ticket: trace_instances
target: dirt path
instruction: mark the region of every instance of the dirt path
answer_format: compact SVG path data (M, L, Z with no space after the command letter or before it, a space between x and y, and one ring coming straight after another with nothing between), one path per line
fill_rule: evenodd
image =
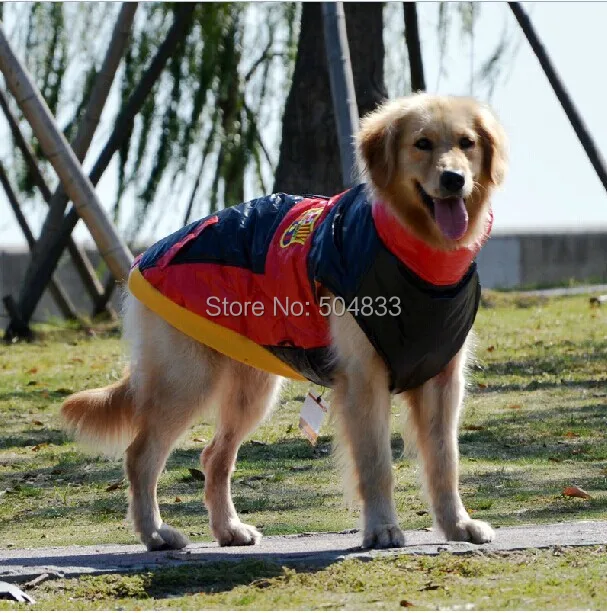
M467 543L448 543L432 531L410 531L406 533L407 545L399 550L369 551L360 549L360 534L356 532L336 533L318 533L264 538L258 546L248 547L218 548L215 543L193 543L185 551L148 553L139 545L115 545L11 550L0 550L0 580L19 582L34 578L44 573L57 573L67 576L149 570L188 563L207 563L217 561L240 561L246 559L264 559L281 564L300 564L323 566L349 557L368 558L379 555L410 554L426 554L435 555L443 551L458 553L473 551L506 551L557 546L607 545L607 520L498 528L496 539L490 544L478 546Z

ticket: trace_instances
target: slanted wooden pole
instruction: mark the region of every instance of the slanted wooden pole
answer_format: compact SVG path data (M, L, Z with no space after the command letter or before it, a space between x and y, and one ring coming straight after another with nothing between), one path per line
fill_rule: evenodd
M27 221L23 214L15 193L11 185L3 164L0 161L0 182L5 192L8 201L13 211L31 251L35 245L35 239ZM77 312L67 293L58 279L54 277L51 280L48 287L53 298L63 316L67 319L79 319ZM7 308L10 312L11 307L7 304Z
M410 70L411 90L414 92L425 91L426 87L424 75L422 54L421 49L421 41L419 33L418 19L416 2L403 2L404 12L405 36L408 53Z
M607 190L607 166L596 144L582 118L578 112L562 81L552 63L527 14L519 2L508 2L510 7L552 87L568 118L594 169L605 189Z
M343 6L343 2L323 2L322 9L323 15L324 35L331 89L339 143L343 182L344 186L351 187L355 184L356 171L354 142L354 137L358 129L358 113L350 57Z
M127 246L117 233L112 223L103 209L91 183L84 173L73 151L57 126L49 109L29 74L15 55L5 34L2 26L0 26L0 70L4 75L6 82L38 140L45 155L49 160L60 178L65 190L77 209L79 215L85 222L112 274L119 280L126 280L133 257Z
M73 142L73 150L77 159L83 161L98 124L117 70L129 40L137 3L123 3L114 27L110 43L100 70L97 75L75 138ZM53 271L57 267L58 257L49 273L45 275L48 265L48 253L54 237L60 229L68 199L65 188L61 183L49 201L49 211L47 215L25 276L18 303L21 320L27 322L33 313ZM94 271L93 267L87 265L88 260L82 257L82 251L75 262L81 273ZM100 284L95 284L92 276L84 276L85 282L93 293L98 294L101 290ZM73 241L70 251L76 252ZM10 336L10 323L6 336ZM69 237L64 243L69 245Z
M94 165L89 177L91 184L96 185L108 166L114 154L127 139L132 129L134 119L142 106L175 50L184 40L190 30L195 3L175 4L174 21L167 35L117 119L112 133ZM28 304L28 312L32 311L41 295L41 291L52 274L79 218L79 213L76 206L72 206L63 219L57 232L53 233L44 252L44 258L36 270L36 276L28 283L24 285L19 306L23 309L24 304ZM10 336L10 325L5 335Z
M34 182L40 191L46 203L50 204L52 194L38 166L33 150L27 142L9 106L5 93L0 88L0 107L3 111L16 144L20 150L32 176ZM70 237L67 248L75 268L95 305L102 299L104 290L86 253L74 240ZM106 309L111 318L115 318L116 314L106 300ZM32 246L30 243L30 250L34 249L36 240Z

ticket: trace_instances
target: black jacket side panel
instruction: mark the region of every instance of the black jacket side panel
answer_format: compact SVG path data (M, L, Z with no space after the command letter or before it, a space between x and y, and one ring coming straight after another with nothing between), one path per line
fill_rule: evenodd
M474 322L480 299L480 285L475 263L471 266L464 278L454 286L445 288L433 286L418 277L398 260L382 243L374 226L371 209L362 185L347 192L336 205L314 236L308 263L310 279L320 283L335 295L341 297L363 331L385 362L390 374L392 391L399 392L417 387L442 371L461 348ZM370 314L361 307L370 301L372 306Z

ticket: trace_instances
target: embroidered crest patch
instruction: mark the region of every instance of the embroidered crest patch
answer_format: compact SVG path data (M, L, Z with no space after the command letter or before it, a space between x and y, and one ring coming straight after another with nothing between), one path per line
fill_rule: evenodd
M281 237L279 245L283 248L293 244L304 244L313 231L316 221L325 209L321 206L316 208L312 208L306 211L289 225Z

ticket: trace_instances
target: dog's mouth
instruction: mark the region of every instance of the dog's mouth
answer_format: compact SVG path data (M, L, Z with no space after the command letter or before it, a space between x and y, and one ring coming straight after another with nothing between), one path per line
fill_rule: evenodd
M443 235L452 240L458 240L462 238L468 229L468 214L465 203L465 199L461 197L434 198L425 191L419 182L416 182L416 187L422 202L429 212Z

